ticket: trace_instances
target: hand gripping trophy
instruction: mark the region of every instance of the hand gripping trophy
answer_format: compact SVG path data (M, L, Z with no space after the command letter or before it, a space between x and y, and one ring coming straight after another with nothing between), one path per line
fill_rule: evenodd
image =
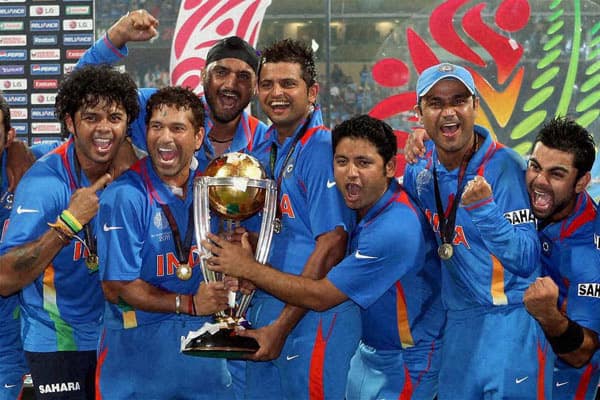
M231 234L240 221L248 218L262 210L262 220L255 255L256 260L260 263L265 263L268 256L275 222L277 194L274 181L266 178L265 170L255 158L243 153L227 153L213 160L206 169L204 176L197 178L194 184L194 214L196 239L199 244L206 239L211 227L211 211L223 221L225 235ZM258 344L254 339L236 335L236 330L249 328L249 323L244 317L253 294L241 294L237 292L230 292L228 310L218 313L214 317L214 323L205 323L201 329L187 333L187 337L182 337L181 349L183 353L197 356L216 357L235 359L258 350ZM206 259L211 256L207 250L203 249L204 254L201 258L201 267L206 282L223 280L222 274L211 271L207 266Z

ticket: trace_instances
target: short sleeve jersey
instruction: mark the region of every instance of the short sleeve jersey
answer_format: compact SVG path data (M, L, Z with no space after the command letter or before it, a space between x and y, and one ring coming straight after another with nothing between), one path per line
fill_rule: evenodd
M103 295L97 273L87 268L85 261L87 252L82 242L86 239L85 230L77 235L80 240L73 240L61 249L41 275L21 292L23 344L26 351L39 352L95 350L102 321ZM35 163L23 177L17 189L10 217L10 225L0 246L0 254L10 249L36 240L48 230L48 223L54 222L64 209L67 209L73 192L81 187L88 187L90 183L84 173L77 174L73 140L71 139ZM89 223L91 236L95 236L95 222L93 218Z
M445 318L440 296L441 277L439 260L435 254L435 240L420 211L396 181L392 181L391 185L381 198L372 206L351 232L348 255L328 274L327 279L361 307L363 331L362 339L365 344L380 350L398 350L415 346L427 346L439 337Z
M148 156L139 161L129 170L107 188L101 200L98 216L98 246L100 261L100 277L102 281L131 281L139 279L170 292L185 294L192 294L196 292L200 283L203 279L194 235L193 212L193 182L196 171L190 170L185 200L177 196L159 179ZM106 302L105 324L108 329L128 329L178 317L175 313L160 313L138 310L122 302L118 304ZM180 280L175 274L176 268L180 265L172 227L162 205L167 206L174 217L182 245L186 243L186 236L190 235L190 250L187 261L192 268L192 276L188 281ZM199 321L198 317L190 317Z

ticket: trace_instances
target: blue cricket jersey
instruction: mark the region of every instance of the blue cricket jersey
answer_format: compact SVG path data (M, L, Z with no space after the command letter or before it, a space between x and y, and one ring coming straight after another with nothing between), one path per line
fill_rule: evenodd
M492 187L492 196L477 203L458 207L453 241L454 257L442 262L442 300L448 310L461 310L482 306L498 306L510 304L522 305L523 293L540 273L539 248L534 216L530 209L524 178L525 162L517 153L495 141L484 127L476 126L474 131L484 138L482 145L469 161L463 181L463 185L478 175L483 176ZM407 191L417 199L436 234L436 239L440 244L438 211L435 204L433 168L435 162L443 205L445 209L456 194L459 168L448 172L438 161L435 148L427 153L426 157L413 165L407 165L404 182Z
M89 270L85 263L86 251L81 242L74 239L68 245L64 246L40 276L32 283L24 288L21 293L23 345L26 351L37 352L76 351L92 351L96 349L102 318L103 295L97 273ZM90 182L83 172L77 177L74 159L74 142L70 140L35 163L24 176L18 185L10 218L10 226L0 247L0 254L13 248L36 240L48 230L48 223L54 222L63 210L67 209L72 195L77 188L90 186ZM95 236L94 219L89 223ZM83 231L78 234L79 239L85 238Z
M596 333L600 333L600 271L600 254L593 245L594 225L597 215L596 204L586 191L578 195L574 210L566 219L551 223L543 228L539 233L542 250L543 274L550 276L559 288L558 307L572 320ZM558 398L575 398L576 393L587 393L586 397L592 400L600 377L600 352L596 352L589 364L579 369L574 368L557 358L556 362L554 396Z

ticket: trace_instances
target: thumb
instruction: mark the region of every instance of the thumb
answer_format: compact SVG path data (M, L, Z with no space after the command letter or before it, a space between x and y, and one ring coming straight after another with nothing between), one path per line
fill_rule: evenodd
M108 184L112 181L112 177L110 173L106 173L103 175L90 186L89 188L95 192L102 189Z
M246 250L252 250L252 247L249 240L249 236L248 232L246 232L242 234L241 240L242 248Z

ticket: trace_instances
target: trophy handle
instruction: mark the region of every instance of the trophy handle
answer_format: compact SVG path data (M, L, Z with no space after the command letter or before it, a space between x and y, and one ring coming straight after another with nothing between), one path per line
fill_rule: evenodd
M209 192L209 180L205 177L198 177L194 183L194 225L197 244L200 246L202 241L207 239L207 236L210 231L210 223ZM212 255L207 249L202 246L200 253L200 263L204 279L206 283L217 280L216 274L206 267L206 259Z
M266 185L265 190L266 190L260 231L255 254L255 258L257 262L262 264L266 263L269 254L274 228L274 222L276 217L277 195L277 190L274 180L268 179L263 181ZM244 317L254 294L254 290L253 293L241 295L240 304L236 311L235 317L238 318Z

